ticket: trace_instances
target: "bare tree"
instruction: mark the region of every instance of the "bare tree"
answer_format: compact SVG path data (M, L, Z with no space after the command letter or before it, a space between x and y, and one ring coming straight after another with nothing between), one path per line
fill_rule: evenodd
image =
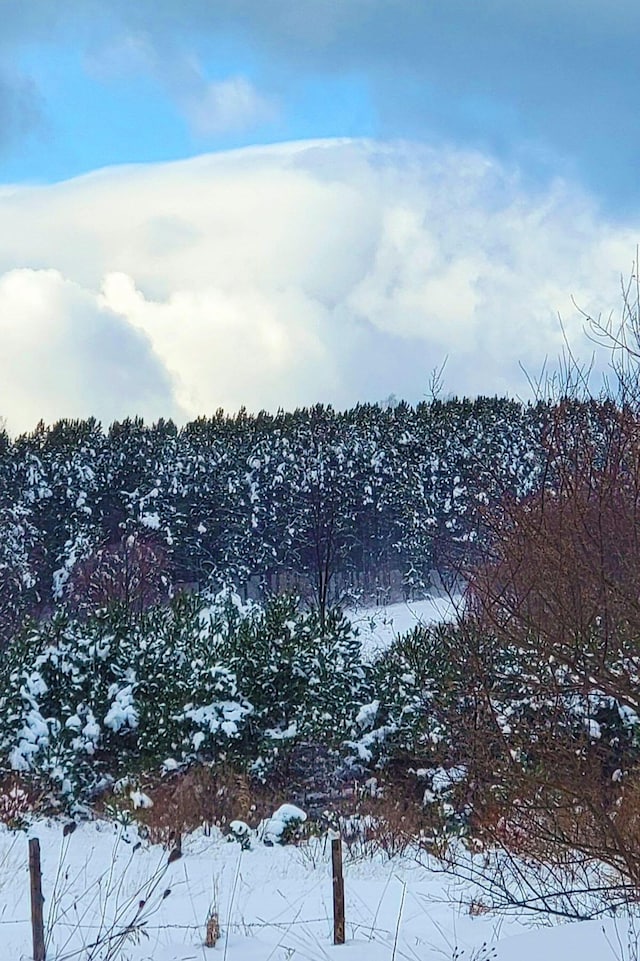
M623 306L619 319L586 318L590 335L609 352L609 376L602 391L594 395L589 388L590 371L582 369L568 349L562 374L550 383L553 398L543 436L544 461L539 488L524 498L507 497L484 515L487 548L480 562L465 571L469 586L466 611L454 653L470 677L466 699L475 734L464 736L460 758L468 765L465 802L477 841L494 853L485 880L494 893L546 910L545 894L555 882L556 893L601 894L603 900L636 900L640 895L640 474L640 284L635 264L631 279L623 285Z
M150 539L131 534L123 536L119 542L107 545L77 565L69 582L67 590L67 600L70 607L89 612L116 602L122 604L131 615L140 615L146 608L167 598L170 590L170 581L166 556L161 546Z

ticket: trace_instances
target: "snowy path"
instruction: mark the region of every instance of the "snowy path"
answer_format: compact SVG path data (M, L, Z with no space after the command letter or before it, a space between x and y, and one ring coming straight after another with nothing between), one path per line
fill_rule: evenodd
M379 652L388 647L396 637L410 631L419 623L426 624L454 620L461 602L461 595L434 594L420 600L395 603L384 606L350 609L345 612L354 627L358 627L364 658L370 660Z

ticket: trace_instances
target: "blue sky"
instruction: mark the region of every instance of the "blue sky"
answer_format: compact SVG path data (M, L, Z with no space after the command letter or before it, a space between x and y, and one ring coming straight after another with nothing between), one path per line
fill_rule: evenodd
M0 0L0 325L7 349L0 361L0 411L16 426L64 415L193 416L219 406L273 407L324 400L343 405L393 394L421 399L431 371L447 356L447 388L459 393L527 392L522 366L533 372L562 348L559 312L579 349L589 349L571 299L593 314L615 310L621 277L630 270L640 238L640 57L640 4L632 0L150 0ZM210 344L210 368L203 365L198 344ZM42 379L43 358L63 357ZM259 344L252 361L245 345Z
M46 0L3 0L2 77L0 115L3 119L0 178L11 181L60 179L112 163L169 160L236 146L318 137L392 137L431 142L444 139L461 146L474 146L517 163L532 176L575 176L620 215L639 206L640 125L637 114L637 91L640 86L640 6L630 0L568 0L525 3L515 0L194 0L132 3L68 1L58 5ZM188 109L188 63L196 64L201 87L241 76L272 109L248 111L237 123L196 124Z

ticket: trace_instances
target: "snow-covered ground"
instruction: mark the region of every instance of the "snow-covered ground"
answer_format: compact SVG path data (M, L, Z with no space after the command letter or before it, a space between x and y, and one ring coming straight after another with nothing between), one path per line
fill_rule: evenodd
M28 833L0 832L0 929L2 942L0 957L14 960L32 958L29 913L28 836L38 836L41 842L46 917L49 929L47 960L76 959L148 961L204 961L218 957L233 961L319 961L342 958L354 961L532 961L632 961L636 958L628 944L629 920L586 922L532 928L520 919L470 911L472 891L406 857L377 857L345 862L346 945L332 946L332 891L329 843L320 839L299 847L268 847L256 840L249 851L217 834L209 836L199 832L184 839L182 857L168 865L165 849L144 843L138 846L136 834L112 823L87 823L65 838L60 824L37 822ZM215 949L204 946L207 920L213 909L218 913L221 934ZM130 925L132 935L122 944L113 936Z
M358 628L364 657L370 660L380 651L389 646L394 638L411 630L419 623L427 624L451 620L455 618L462 602L461 596L454 594L449 595L434 592L423 599L396 603L378 607L365 607L347 610L346 614L353 626Z

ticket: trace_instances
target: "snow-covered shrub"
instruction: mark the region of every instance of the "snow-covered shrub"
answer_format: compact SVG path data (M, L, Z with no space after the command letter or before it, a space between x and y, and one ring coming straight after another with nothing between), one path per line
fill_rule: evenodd
M221 595L208 613L212 643L221 662L233 672L243 693L254 708L248 722L253 744L257 747L254 770L258 771L271 765L288 752L295 743L315 742L335 748L340 747L351 728L364 692L368 687L367 675L360 658L360 644L348 621L338 612L329 612L322 631L320 615L315 611L300 611L296 598L284 596L274 598L263 607L255 605L243 606L234 595Z
M355 719L355 735L350 745L356 759L370 767L381 766L390 761L413 764L418 757L426 764L431 760L437 765L448 750L450 731L448 719L462 708L459 700L462 693L450 647L456 643L455 628L450 625L437 625L432 627L418 627L398 639L385 651L380 654L371 666L371 685L376 694L373 700L361 705Z
M266 845L280 844L285 845L294 841L299 836L300 828L308 818L305 811L293 804L284 803L268 818L262 822L258 829L258 835Z
M228 746L241 736L251 705L238 693L235 675L217 662L199 619L200 604L193 598L179 598L169 607L152 609L132 623L125 609L113 607L80 621L58 613L51 622L33 627L7 651L7 669L0 680L0 743L12 770L42 774L59 785L63 794L76 795L95 789L106 779L147 766L159 766L167 756L188 762L202 752L214 759L226 756Z
M252 840L257 839L267 846L284 845L300 840L302 826L307 820L307 813L292 803L283 803L270 816L261 820L256 829L252 829L245 821L236 819L231 821L228 828L228 840L238 842L243 850L251 850Z
M242 605L236 595L226 592L206 603L197 595L180 595L167 606L154 606L132 618L126 606L114 605L81 618L58 612L51 621L33 625L8 649L0 687L0 746L8 769L47 777L68 797L87 794L115 778L138 771L173 767L197 760L238 765L261 773L302 740L339 745L349 729L365 676L359 660L359 645L346 621L336 614L323 635L316 614L299 611L294 600L281 598L264 607Z
M366 802L362 810L375 812L376 819L384 821L390 838L384 840L385 850L407 840L393 837L395 831L406 834L407 811L402 808L408 802L413 814L413 828L458 833L467 821L468 776L464 763L467 756L474 711L473 682L462 655L462 640L458 624L439 624L431 626L419 626L398 639L371 664L370 685L376 696L362 705L355 718L354 733L348 745L353 763L367 770L382 769L390 791L389 796L382 792L384 803ZM378 844L384 832L379 823L375 835Z
M242 850L251 850L251 841L254 833L247 823L237 819L230 822L229 829L228 840L238 842Z
M640 795L640 719L624 697L614 697L584 671L553 656L541 658L533 646L508 645L469 614L456 624L419 628L397 641L372 664L373 696L356 714L357 733L349 747L364 767L385 769L384 780L422 810L424 822L435 842L461 830L480 844L503 843L509 850L544 858L569 850L597 851L599 857L613 861L623 837L629 877L640 868L637 800ZM608 685L611 690L621 672L612 656Z

